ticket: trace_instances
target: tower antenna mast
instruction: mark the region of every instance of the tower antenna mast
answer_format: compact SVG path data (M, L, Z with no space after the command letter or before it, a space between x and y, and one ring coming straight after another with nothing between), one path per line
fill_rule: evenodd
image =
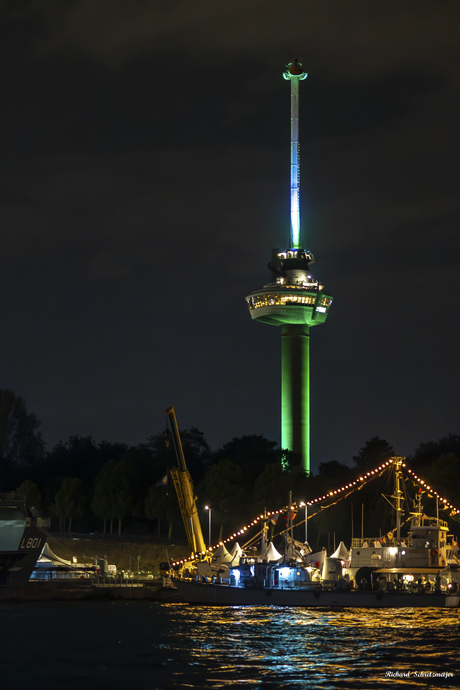
M286 68L283 74L284 78L290 81L291 87L291 149L290 172L290 211L291 219L290 242L290 248L300 248L300 152L299 129L299 81L306 79L308 75L303 71L302 62L296 59L293 62L287 63Z

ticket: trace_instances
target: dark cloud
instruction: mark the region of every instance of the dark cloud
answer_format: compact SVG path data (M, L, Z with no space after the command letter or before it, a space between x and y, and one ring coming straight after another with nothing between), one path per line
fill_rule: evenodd
M259 56L258 60L281 49L303 48L320 57L329 74L341 79L346 74L350 80L399 70L403 64L414 69L425 68L438 61L440 55L458 60L455 20L459 12L456 0L433 0L416 4L407 0L380 0L370 3L366 0L351 0L345 4L340 0L307 1L287 0L282 5L275 0L236 0L231 3L218 3L208 0L191 3L185 0L151 2L147 0L76 0L63 3L58 0L36 0L31 3L23 3L24 11L19 13L15 2L11 11L19 22L27 18L37 26L36 38L30 46L39 54L46 55L74 51L111 66L118 66L123 61L157 51L168 52L171 72L181 68L186 72L188 64L175 64L173 51L180 45L188 54L190 64L206 61L210 73L221 64L243 54Z

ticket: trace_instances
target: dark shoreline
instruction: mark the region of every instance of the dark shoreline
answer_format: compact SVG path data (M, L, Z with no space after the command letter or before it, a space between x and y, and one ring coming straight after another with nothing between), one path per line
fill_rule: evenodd
M36 582L23 585L8 585L0 587L0 602L30 602L53 601L78 601L125 600L130 601L137 600L167 602L180 602L181 599L177 589L163 586L162 582L144 584L130 583L125 584L119 583L102 584L91 582L53 581L55 582Z

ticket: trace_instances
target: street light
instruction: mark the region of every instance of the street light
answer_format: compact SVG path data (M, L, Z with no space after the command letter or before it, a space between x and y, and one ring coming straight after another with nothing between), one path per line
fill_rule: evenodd
M208 533L209 549L211 546L211 519L212 511L210 506L205 506L205 509L209 511L208 520Z

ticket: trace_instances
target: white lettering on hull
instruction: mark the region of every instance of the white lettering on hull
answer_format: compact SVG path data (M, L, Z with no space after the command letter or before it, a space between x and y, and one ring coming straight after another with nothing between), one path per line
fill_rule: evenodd
M39 547L41 543L41 538L36 537L34 538L30 537L26 542L26 538L23 538L21 544L20 549L22 550L26 550L35 549Z

